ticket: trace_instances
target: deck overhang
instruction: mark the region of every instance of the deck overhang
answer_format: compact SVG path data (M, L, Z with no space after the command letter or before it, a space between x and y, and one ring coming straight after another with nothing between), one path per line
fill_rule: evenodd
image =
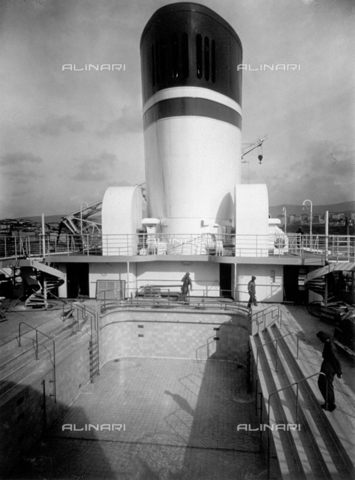
M56 264L79 263L94 263L98 264L109 263L140 263L163 262L193 262L206 263L229 264L250 264L271 265L315 266L320 267L325 265L325 260L323 256L313 255L305 253L299 256L291 255L286 256L250 257L244 257L230 256L226 257L220 256L194 255L154 255L142 256L138 255L122 256L118 256L81 255L48 255L45 259L46 263Z

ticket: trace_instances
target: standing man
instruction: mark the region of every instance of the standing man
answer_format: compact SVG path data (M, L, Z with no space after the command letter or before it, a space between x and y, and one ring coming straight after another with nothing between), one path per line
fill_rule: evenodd
M318 379L318 386L326 403L321 406L322 408L331 412L336 409L333 383L335 374L340 378L342 377L342 368L336 353L336 348L333 343L330 336L325 331L319 331L316 336L324 343L323 354L322 352L323 361L321 367L321 374Z
M187 297L187 296L192 290L192 283L189 272L187 272L182 279L182 281L183 283L181 288L183 296L184 301L186 301Z
M252 275L251 279L248 284L248 291L249 295L248 308L251 309L251 305L257 306L256 293L256 287L255 283L256 277Z

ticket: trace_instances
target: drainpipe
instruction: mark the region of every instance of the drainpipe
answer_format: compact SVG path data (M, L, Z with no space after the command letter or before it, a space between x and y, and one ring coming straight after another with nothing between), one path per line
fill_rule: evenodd
M128 261L127 264L127 282L128 294L128 298L130 295L130 265Z

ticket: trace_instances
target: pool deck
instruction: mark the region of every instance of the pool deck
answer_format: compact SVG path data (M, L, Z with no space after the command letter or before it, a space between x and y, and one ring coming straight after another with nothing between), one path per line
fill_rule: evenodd
M93 384L87 385L63 418L48 430L40 445L16 468L8 478L49 479L55 478L98 479L133 479L150 480L186 479L217 480L266 478L265 464L259 450L258 434L236 430L239 424L254 424L254 397L246 392L246 371L233 362L213 360L197 361L180 359L142 358L117 359L107 363Z
M250 424L256 428L254 396L246 391L246 369L234 362L212 359L200 361L183 359L134 357L136 358L118 358L105 364L95 382L84 387L76 401L59 421L50 428L38 446L31 451L16 467L7 478L16 479L63 479L192 480L267 479L267 472L265 462L259 450L259 432L238 431L238 425ZM0 346L17 336L19 323L23 321L43 331L60 322L63 309L59 304L55 309L33 312L8 312L6 320L0 323ZM303 332L306 343L320 352L323 346L315 335L320 329L332 334L334 327L310 316L304 306L283 305L284 321L291 327L297 323ZM340 353L344 374L342 381L346 384L353 396L355 391L354 362ZM268 304L260 304L257 310L265 308Z
M18 336L20 323L24 322L28 324L33 328L38 328L42 333L50 332L54 327L62 324L62 318L63 312L68 311L71 307L72 300L65 303L58 301L50 301L52 308L45 310L30 310L25 308L23 302L17 304L15 300L7 301L3 305L5 318L0 319L0 347L13 340ZM29 330L26 326L22 327L24 331Z

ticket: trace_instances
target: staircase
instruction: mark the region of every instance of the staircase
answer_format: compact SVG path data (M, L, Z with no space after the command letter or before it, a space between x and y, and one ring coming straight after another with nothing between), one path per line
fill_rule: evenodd
M318 278L316 278L307 282L306 287L310 290L314 292L323 297L325 296L326 281L325 276L321 276Z
M25 302L25 307L33 309L46 309L49 305L47 300L49 294L55 298L57 297L51 292L65 282L65 274L59 270L56 269L45 264L32 259L23 259L18 263L21 270L21 275L25 283L30 286L37 287L36 291L29 295ZM43 280L43 285L37 280L32 272L42 272Z
M56 278L52 275L44 274L43 288L33 293L26 299L25 303L25 307L33 309L45 309L49 307L48 300L48 295L58 298L51 291L61 286L64 282L64 280L60 278Z
M332 273L343 272L351 272L355 271L355 262L346 262L342 261L344 262L331 263L325 266L310 272L305 276L304 281L306 288L324 297L326 288L326 276ZM339 284L337 289L339 291Z
M23 325L21 331L21 339L17 337L1 346L0 361L0 403L7 392L14 389L23 382L25 378L44 365L49 362L53 363L54 359L53 342L55 342L56 356L60 355L69 345L68 341L77 333L77 322L71 315L65 315L60 324L57 318L50 322L38 330L37 338L38 344L36 340L36 330L27 325ZM86 336L90 333L88 325L80 331Z
M260 436L261 446L267 456L269 478L280 478L289 480L310 479L338 479L349 480L355 477L355 457L354 452L355 441L349 433L351 428L345 426L349 418L354 418L354 408L350 397L343 396L347 405L332 413L324 411L320 406L324 401L317 387L317 382L321 361L320 354L305 342L301 331L291 331L285 327L274 323L261 330L249 339L252 354L253 374L251 380L254 387L260 424L265 431L261 431ZM340 394L337 390L337 401Z
M304 279L305 287L309 290L323 297L324 298L326 294L326 276L334 270L335 264L331 264L313 271L306 275Z
M99 353L99 314L90 306L80 302L74 302L66 312L43 325L40 329L36 329L26 322L20 322L19 327L19 335L1 346L0 353L0 407L7 397L23 387L29 378L46 367L50 363L54 366L56 359L64 357L72 349L75 342L88 342L89 347L90 377L92 384L99 371L100 362Z

